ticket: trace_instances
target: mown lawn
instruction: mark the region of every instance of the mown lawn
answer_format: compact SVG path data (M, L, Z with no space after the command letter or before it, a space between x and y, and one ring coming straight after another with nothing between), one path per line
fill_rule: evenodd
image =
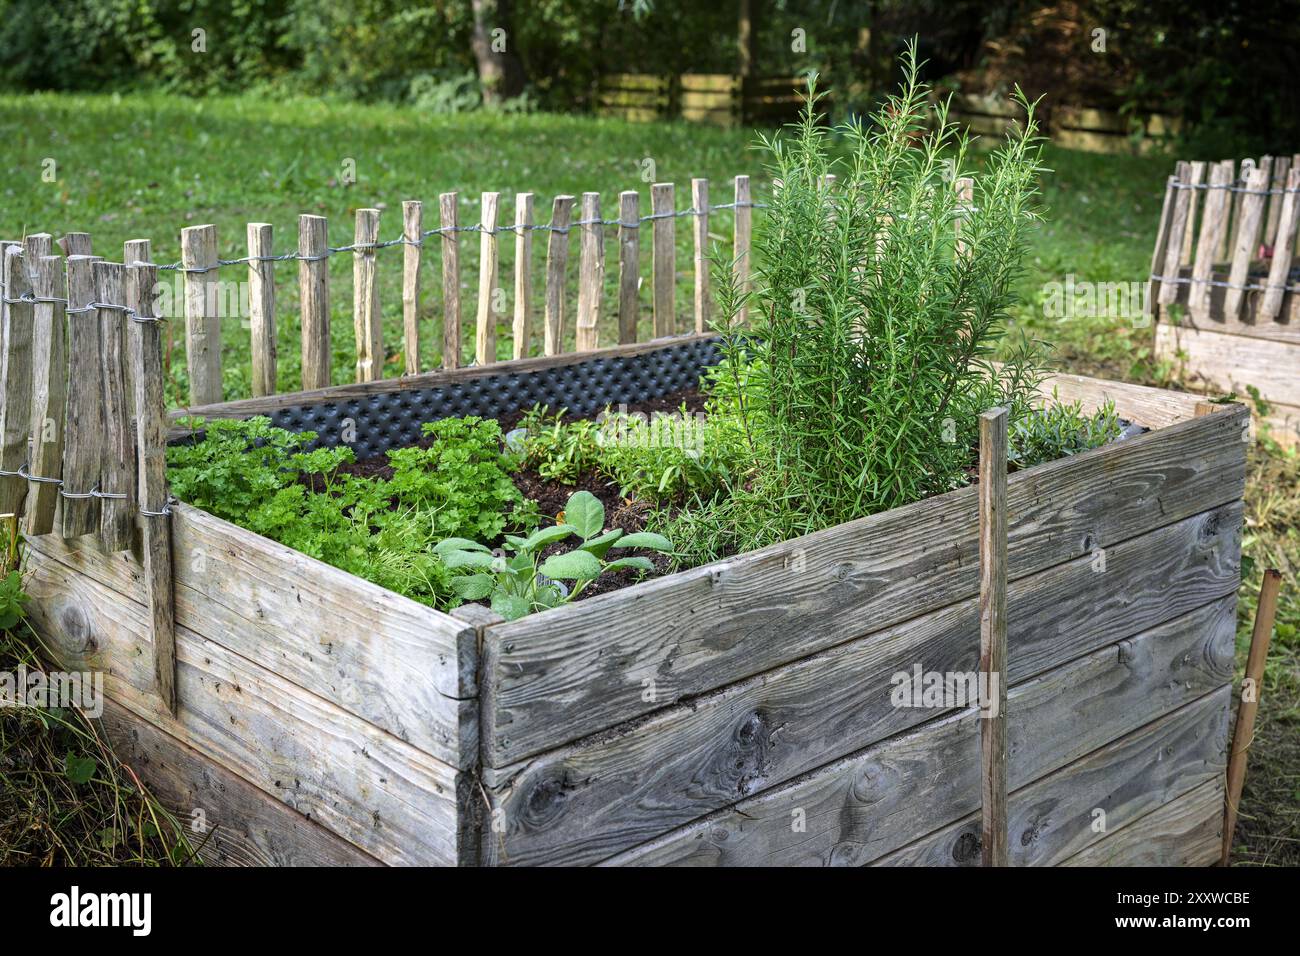
M157 263L179 260L179 231L185 225L216 223L221 258L244 256L246 222L272 222L277 252L289 252L296 243L296 216L305 212L328 216L331 246L351 244L356 208L382 208L381 240L400 235L402 199L424 200L426 230L436 225L438 193L457 190L461 224L477 222L480 191L502 191L502 222L513 222L514 192L535 192L538 221L548 222L553 195L600 191L604 218L616 218L618 191L638 189L642 215L648 215L650 182L675 181L677 209L691 206L690 178L709 178L712 203L730 203L733 175L751 174L757 201L766 193L761 156L751 149L752 133L678 124L630 124L614 120L544 115L431 116L396 107L230 98L197 101L160 95L104 96L0 96L0 236L16 238L29 231L92 233L96 253L117 259L124 239L151 237ZM1013 323L1054 348L1057 362L1067 370L1170 385L1169 373L1150 361L1150 332L1128 318L1058 317L1044 308L1050 282L1125 282L1145 280L1169 157L1106 157L1047 148L1042 183L1044 221L1035 231ZM1287 576L1238 839L1238 860L1255 863L1300 863L1300 610L1291 595L1300 565L1300 464L1252 451L1239 656L1242 662L1262 568L1277 565ZM334 382L352 379L351 255L338 255L330 263ZM300 377L296 266L278 265L279 388L297 389ZM400 247L379 252L388 376L401 372ZM426 247L421 318L424 369L440 363L441 293L436 241ZM249 394L247 331L228 319L223 330L226 397ZM460 246L465 358L472 348L479 237L468 235ZM689 324L690 220L677 220L679 328ZM608 241L602 343L615 341L617 246L611 233ZM175 329L171 399L180 405L186 392L182 333ZM512 297L513 237L502 237L501 283ZM713 237L730 250L731 212L719 212L710 221ZM538 232L534 247L535 287L540 290L546 238ZM575 236L570 251L570 348L578 247ZM640 336L650 337L649 282L641 294ZM500 327L498 356L508 356L508 315ZM649 229L642 239L642 276L649 278ZM356 182L344 184L347 164L355 164ZM243 267L232 267L227 278L244 279ZM54 182L42 180L53 159Z

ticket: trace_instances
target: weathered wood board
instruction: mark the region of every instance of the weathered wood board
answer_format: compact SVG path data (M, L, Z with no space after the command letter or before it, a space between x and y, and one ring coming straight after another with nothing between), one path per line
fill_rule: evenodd
M482 734L484 765L497 768L663 707L976 594L978 566L978 519L974 486L731 559L654 580L487 630L484 642ZM1014 475L1008 481L1010 579L1087 555L1160 526L1241 497L1244 479L1243 408L1235 407Z
M1113 867L1176 866L1192 867L1213 865L1219 858L1223 826L1224 784L1220 778L1206 783L1099 841L1061 864L1065 866L1108 866Z
M384 862L454 866L467 852L469 821L457 806L469 803L469 777L182 625L176 627L178 717L172 718L154 690L147 608L34 548L29 551L26 574L31 622L66 668L104 672L105 695L139 718L152 724Z
M445 615L191 507L177 504L172 513L176 624L255 663L461 770L470 766L477 756L476 637L471 628ZM76 538L66 542L47 535L30 541L31 550L54 559L128 600L146 601L139 559L129 553L105 555Z

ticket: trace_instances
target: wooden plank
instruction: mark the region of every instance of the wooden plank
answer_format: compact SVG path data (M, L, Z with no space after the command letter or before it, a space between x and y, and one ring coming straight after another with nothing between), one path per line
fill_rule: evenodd
M1196 218L1198 206L1203 190L1198 188L1186 190L1190 195L1181 246L1179 265L1190 265L1192 260L1192 252L1196 234ZM1204 181L1206 163L1201 161L1190 162L1190 183L1196 187L1200 187Z
M496 360L496 334L497 310L494 306L494 299L505 291L499 287L499 250L497 234L497 225L499 217L500 192L483 192L481 196L480 243L478 300L476 326L476 362L480 365L493 364Z
M15 245L0 246L3 251L3 282L7 315L3 329L3 354L0 360L0 469L8 473L0 477L0 515L14 515L21 518L28 491L28 482L19 472L27 461L29 429L31 425L34 304L30 301L18 301L32 296L32 287L23 247Z
M156 317L157 267L128 255L127 301L135 313L129 332L129 350L133 384L132 409L134 413L136 459L133 463L138 479L138 508L143 526L142 545L144 582L150 625L150 639L156 692L172 716L177 710L176 690L174 590L166 465L166 406L160 322Z
M981 413L979 423L980 445L979 461L980 615L980 677L990 699L983 702L985 709L981 726L982 770L982 819L981 828L984 866L1008 866L1006 739L1007 629L1007 519L1006 502L1008 409L1000 407Z
M472 630L450 617L186 505L176 503L172 509L176 625L220 645L449 764L464 770L477 755L477 649ZM66 543L40 539L34 547L106 588L142 604L146 600L138 563L128 554L103 556L75 541Z
M204 405L222 401L221 310L222 297L220 293L216 227L209 224L184 228L181 232L181 252L185 278L186 348L189 379L189 401L191 405Z
M1232 181L1233 173L1231 160L1214 164L1210 172L1209 187L1204 207L1192 274L1193 281L1188 292L1189 310L1200 317L1208 315L1212 288L1210 284L1216 252L1220 247L1227 230L1231 193L1227 190Z
M402 289L404 348L404 373L408 375L418 374L421 368L419 353L419 318L420 272L423 238L422 202L415 200L403 201L403 284Z
M1263 236L1263 244L1270 247L1281 244L1276 241L1282 206L1286 198L1284 192L1287 188L1291 160L1287 157L1278 157L1273 160L1271 187L1272 193L1269 197L1268 209ZM1287 245L1283 247L1289 251L1292 247Z
M1187 354L1185 370L1195 386L1208 390L1245 396L1248 386L1255 386L1268 399L1292 405L1300 404L1300 343L1271 341L1266 339L1233 335L1187 327L1176 327L1162 324L1157 329L1157 352L1167 352L1176 349Z
M464 839L458 832L457 794L470 785L463 774L292 683L184 627L177 627L177 696L184 704L176 718L167 713L154 693L147 610L34 549L29 552L30 620L64 668L104 672L105 696L299 812L310 817L382 861L389 864L456 865Z
M563 353L552 356L541 356L484 367L472 366L450 370L439 370L374 383L351 383L308 392L287 393L255 399L246 399L170 413L174 419L190 415L227 418L266 414L298 405L370 397L380 393L388 394L467 383L486 376L496 376L505 373L522 374L544 370L551 370L588 362L595 358L617 360L652 354L661 350L687 347L711 341L716 336L687 334L670 340L604 347L593 353Z
M247 227L250 343L251 357L251 390L254 397L275 394L277 387L277 337L275 303L275 284L273 254L273 226L267 223L248 223Z
M619 344L636 343L638 336L639 300L640 277L639 268L639 193L634 190L620 192L619 239Z
M205 864L212 866L375 866L382 865L373 857L250 784L221 765L110 700L105 700L101 725L115 753L177 817Z
M1224 739L1227 729L1227 689L1223 687L1014 792L1010 801L1012 842L1011 865L1022 867L1060 865L1074 855L1104 842L1111 831L1123 828L1200 787L1216 785L1222 774L1225 760ZM872 863L879 866L951 866L978 865L978 857L968 850L980 842L978 815L972 814Z
M605 270L604 251L604 228L601 223L600 196L599 192L584 192L582 200L581 218L578 300L577 305L575 350L581 352L590 351L599 347L599 322Z
M380 209L363 208L356 210L353 257L353 306L356 361L356 382L368 382L384 378L383 370L385 355L382 331L381 310L377 280L376 244L379 240Z
M485 680L493 684L494 709L485 712L485 761L495 768L705 691L816 652L859 635L864 621L879 629L976 594L978 541L977 488L969 487L911 505L515 621L493 630L485 644ZM1017 517L1009 532L1009 577L1013 580L1241 497L1243 489L1246 409L1233 408L1022 472L1008 478L1008 513ZM656 701L643 701L639 681L650 676L658 680ZM792 561L803 571L790 574Z
M564 280L569 241L568 234L574 197L569 195L561 195L554 198L547 247L544 330L544 354L551 357L563 351L565 312L565 291Z
M1222 826L1223 785L1221 781L1210 781L1101 840L1060 864L1069 867L1208 866L1215 862Z
M89 494L98 484L104 449L104 414L101 390L101 336L98 312L88 307L96 300L93 270L96 256L72 255L66 259L68 340L68 395L64 429L63 484L60 490L61 536L70 538L98 531L100 524L100 503Z
M1192 184L1197 164L1179 161L1174 178L1175 193L1166 238L1166 250L1160 274L1164 277L1176 277L1182 260L1182 249L1194 190L1186 187ZM1163 306L1173 302L1177 294L1177 283L1163 280L1160 284L1158 303ZM1199 167L1203 172L1203 163Z
M126 268L124 264L96 261L93 265L96 301L102 306L98 309L102 365L100 374L104 429L104 455L100 466L99 479L102 498L100 513L100 539L107 551L122 551L132 546L136 498L135 439L125 371L129 361L126 333Z
M33 376L30 432L32 443L28 471L31 476L25 506L25 533L29 536L48 534L53 531L59 484L53 483L62 478L63 439L68 385L64 303L66 294L63 261L59 256L43 256L35 263L34 294L40 300L34 306L32 358ZM38 481L41 477L52 481Z
M1226 809L1220 865L1230 866L1230 848L1238 814L1238 803L1246 775L1248 752L1253 739L1255 721L1262 691L1265 668L1277 607L1281 576L1278 570L1270 568L1265 571L1254 622L1248 657L1234 729L1226 787Z
M65 257L70 257L76 255L83 255L88 256L92 254L91 247L91 234L80 232L69 232L58 243Z
M328 246L328 223L325 217L304 214L299 216L298 235L300 315L301 319L301 348L302 388L306 390L330 387L332 379L332 353L330 328Z
M1292 265L1290 251L1295 243L1300 214L1300 169L1293 169L1288 174L1284 185L1286 190L1278 211L1278 221L1272 224L1271 240L1274 250L1266 285L1257 316L1259 320L1271 322L1279 316ZM1293 369L1293 374L1300 374L1300 369Z
M531 350L533 327L532 261L534 214L534 193L516 193L515 206L515 277L513 325L512 329L513 343L512 355L515 360L529 357Z
M923 835L979 810L980 749L979 712L967 707L934 718L934 710L921 711L927 721L828 763L606 860L608 865L761 865L779 861L786 865L862 865L878 859ZM1211 692L1222 693L1232 670L1233 599L1225 598L1134 637L1092 651L1031 680L1014 679L1009 696L1009 783L1016 790ZM859 697L877 707L889 699L889 683L881 683ZM978 839L972 839L966 852L978 861ZM801 810L802 831L792 826L795 809ZM901 655L895 661L910 671L907 661L922 660ZM925 668L947 669L926 658Z
M1233 249L1232 240L1237 223L1240 221L1242 194L1239 187L1244 185L1255 165L1255 159L1242 159L1239 171L1235 176L1232 183L1230 229L1225 235L1217 257L1219 261L1229 262ZM1231 163L1236 170L1236 160L1225 160L1224 162Z
M711 319L711 306L709 284L709 264L707 248L709 212L708 179L692 179L692 207L695 211L693 223L694 253L694 288L693 307L695 332L702 333L709 330Z
M458 196L454 191L439 195L440 228L442 232L441 257L443 300L443 354L442 367L447 370L461 367L461 317L459 263L458 212Z
M734 202L733 269L738 286L742 293L748 293L751 286L750 274L751 270L750 253L752 230L752 204L749 177L737 175L734 182ZM737 314L730 320L735 324L743 324L747 318L747 307L742 305Z
M1159 278L1162 274L1168 243L1172 213L1175 202L1175 189L1176 176L1169 176L1166 181L1166 188L1154 244L1144 304L1144 312L1149 319L1152 315L1154 307L1162 293L1162 284Z
M671 335L676 333L675 294L676 281L675 258L675 221L673 214L675 210L674 187L672 183L657 183L652 185L651 193L652 231L652 269L653 335L657 338Z
M1054 394L1064 403L1080 402L1083 409L1090 414L1098 410L1110 401L1120 416L1151 428L1162 428L1196 417L1197 397L1180 392L1062 373L1047 376L1040 384L1039 394L1044 401L1051 401Z
M1241 214L1236 223L1236 232L1223 314L1234 319L1239 318L1246 295L1244 289L1249 277L1249 268L1257 250L1257 241L1267 196L1260 193L1267 188L1268 174L1267 169L1255 168L1250 174L1246 184L1248 192L1244 196L1241 207Z
M974 674L978 665L979 609L973 598L776 669L502 769L484 769L484 783L493 788L503 856L515 863L538 862L557 853L565 862L591 861L631 846L934 718L935 709L899 706L893 693L899 674L910 674L919 661L931 672ZM1197 679L1198 694L1222 684L1230 664L1236 542L1240 506L1221 509L1106 551L1108 579L1126 581L1124 591L1098 603L1096 560L1089 555L1022 580L1011 587L1011 665L1007 678L1013 685L1143 631L1167 632L1165 621L1178 620L1174 632L1202 639L1207 631L1218 635L1221 665L1210 682ZM1174 569L1170 593L1137 607L1127 595L1160 588L1165 562ZM969 806L953 814L953 819L980 806L980 755L977 741ZM1212 573L1195 570L1206 555L1196 537L1213 525ZM657 697L664 681L654 676L633 681L637 693ZM556 793L556 781L582 781ZM495 706L489 686L483 696L485 708Z

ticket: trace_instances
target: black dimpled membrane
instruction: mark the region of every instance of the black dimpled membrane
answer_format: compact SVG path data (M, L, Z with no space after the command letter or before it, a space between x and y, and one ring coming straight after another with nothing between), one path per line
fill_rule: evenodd
M554 409L565 408L575 415L592 415L611 404L642 402L697 385L702 370L721 360L716 339L707 339L624 357L602 357L541 370L487 375L440 387L375 393L362 397L285 407L271 414L273 425L293 432L314 431L318 437L310 447L332 447L343 442L345 426L356 435L348 443L359 460L378 456L389 450L417 444L422 423L449 417L476 416L490 419L542 404Z

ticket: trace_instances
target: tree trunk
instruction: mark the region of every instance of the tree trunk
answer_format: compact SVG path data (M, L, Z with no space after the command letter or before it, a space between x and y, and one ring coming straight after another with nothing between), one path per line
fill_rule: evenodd
M756 37L753 8L759 0L739 0L738 27L738 72L741 77L754 76L756 64Z
M515 34L510 0L471 0L473 19L471 46L476 61L484 102L491 104L515 97L523 92L526 78L521 62L515 51Z

